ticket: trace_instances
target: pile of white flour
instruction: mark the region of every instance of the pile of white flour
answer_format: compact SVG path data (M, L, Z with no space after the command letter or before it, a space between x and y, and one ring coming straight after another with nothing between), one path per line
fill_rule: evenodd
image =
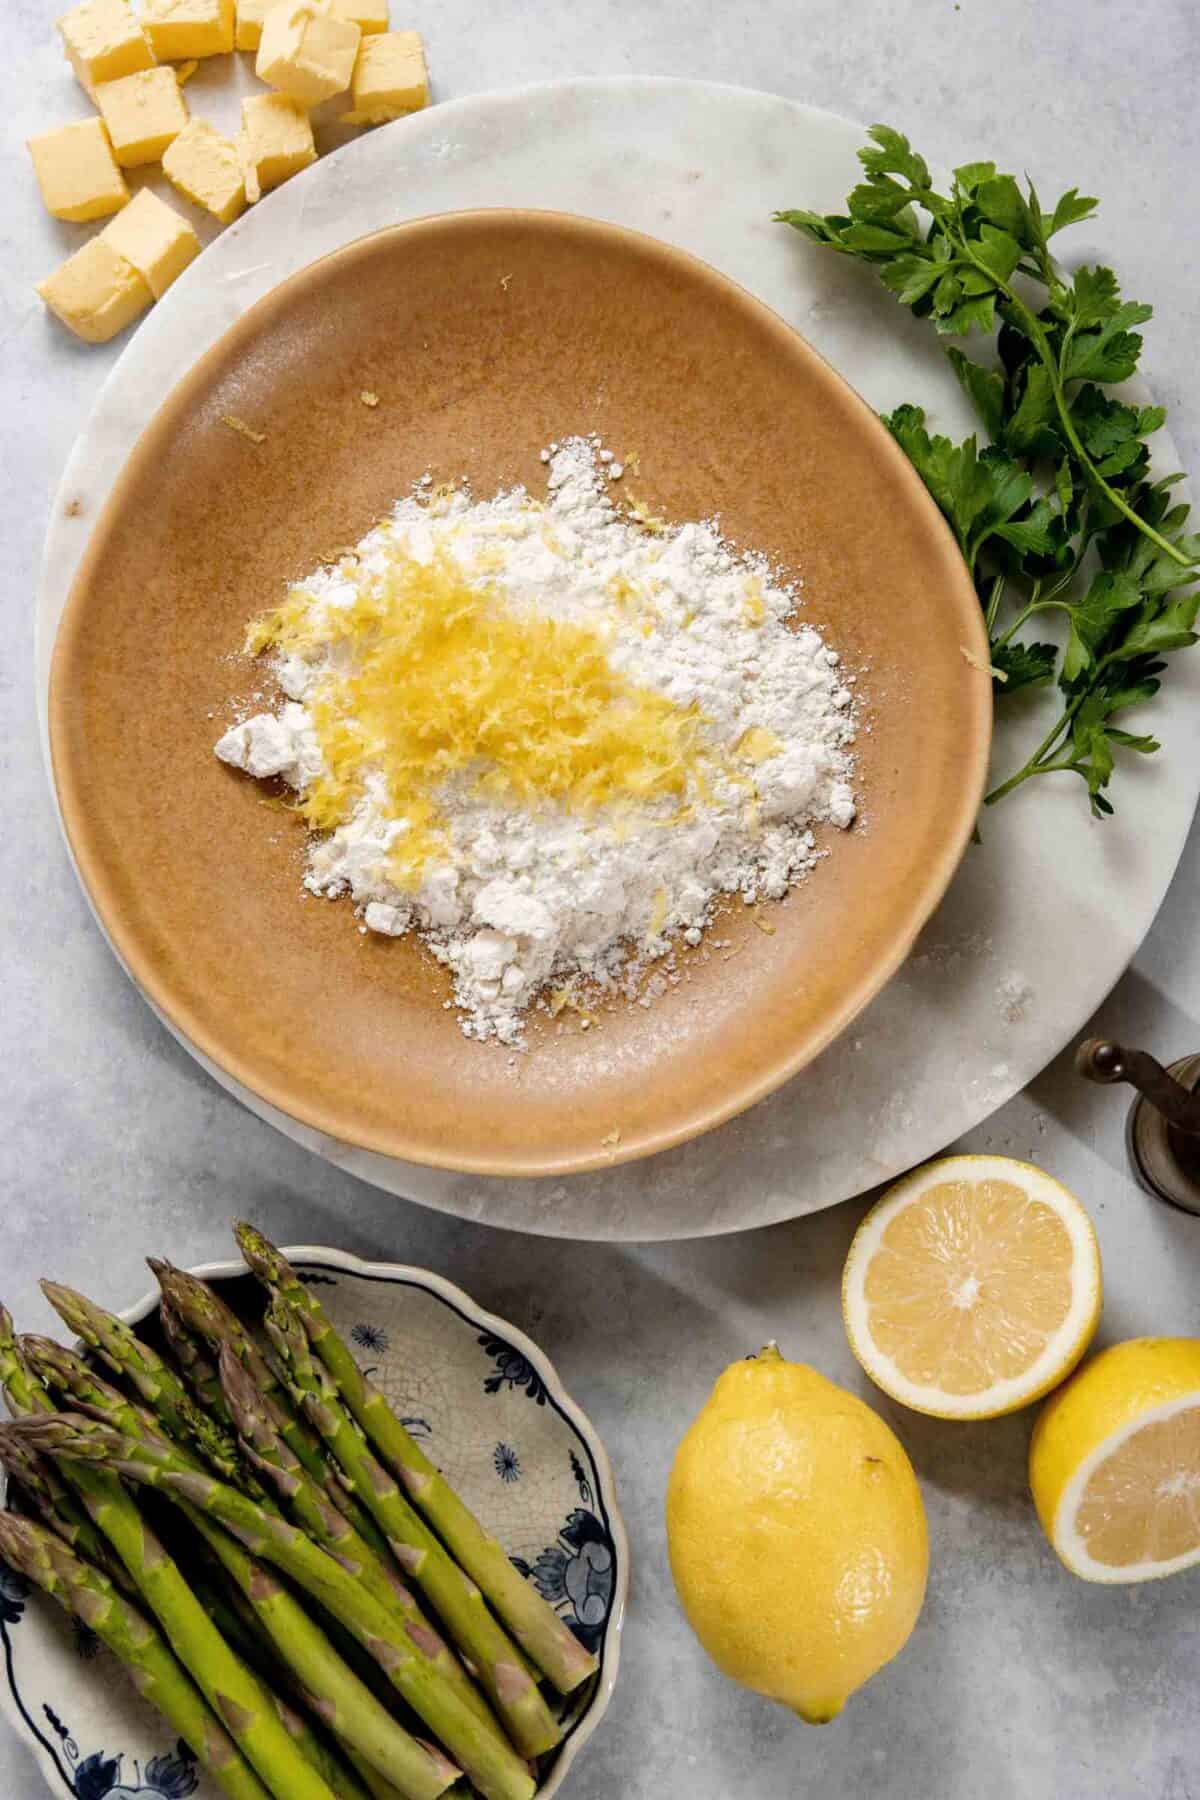
M642 524L614 502L621 470L596 440L576 438L547 451L549 494L543 505L520 487L482 503L464 493L434 494L428 476L338 569L320 570L298 586L318 627L403 557L425 563L447 556L515 611L583 623L602 634L613 670L700 716L702 741L716 752L716 773L686 800L649 802L637 815L499 799L462 774L444 783L437 795L445 848L425 866L415 893L397 886L388 852L408 827L396 814L383 777L369 780L350 820L309 843L306 885L315 895L351 897L367 929L396 936L415 929L450 972L465 1034L519 1045L526 1012L537 1000L556 1008L589 985L628 989L630 969L668 955L678 941L698 945L720 895L740 895L748 902L780 897L816 863L815 823L849 827L856 813L852 788L853 684L817 631L793 621L798 595L762 559L733 550L712 522ZM316 630L312 645L273 664L287 702L232 726L215 746L218 757L256 777L281 777L302 793L323 770L321 742L305 700L351 650Z

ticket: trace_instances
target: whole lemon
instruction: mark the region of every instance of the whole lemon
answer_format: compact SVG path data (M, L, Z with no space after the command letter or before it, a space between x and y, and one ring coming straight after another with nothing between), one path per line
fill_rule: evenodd
M902 1649L917 1621L927 1584L928 1540L924 1508L912 1466L894 1433L870 1407L808 1366L786 1362L775 1345L727 1369L679 1448L667 1487L667 1528L672 1573L685 1614L707 1652L728 1677L819 1724L836 1717L848 1697Z

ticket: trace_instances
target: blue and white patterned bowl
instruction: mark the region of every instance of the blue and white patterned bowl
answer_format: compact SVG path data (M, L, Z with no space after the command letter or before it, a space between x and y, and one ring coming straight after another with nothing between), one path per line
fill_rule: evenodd
M551 1363L521 1332L478 1307L464 1292L435 1274L403 1265L366 1263L338 1251L305 1245L286 1252L308 1282L319 1286L322 1301L370 1374L461 1495L600 1661L598 1677L563 1705L564 1741L545 1769L541 1800L559 1793L576 1758L602 1718L615 1686L628 1577L628 1547L607 1455L593 1428L565 1392ZM0 1703L39 1761L52 1789L88 1800L125 1800L126 1795L217 1800L217 1791L156 1713L141 1700L109 1652L55 1605L0 1565ZM241 1282L251 1308L254 1284L239 1262L197 1268L237 1307ZM122 1316L135 1326L154 1312L158 1295L148 1295Z

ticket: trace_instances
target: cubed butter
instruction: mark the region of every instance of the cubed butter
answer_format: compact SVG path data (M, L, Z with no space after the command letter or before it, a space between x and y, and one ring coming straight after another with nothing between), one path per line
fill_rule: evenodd
M242 105L243 122L241 145L244 160L247 198L253 199L275 187L316 160L316 150L311 123L306 110L297 101L281 94L262 94L243 99Z
M144 28L157 58L162 61L197 59L233 51L235 31L235 0L142 0L142 19Z
M189 113L174 70L170 67L157 67L96 85L95 98L108 131L117 162L125 168L158 162L167 148L187 125Z
M28 144L44 203L54 217L71 222L82 222L113 214L128 203L129 192L115 158L104 123L97 116L30 139Z
M343 116L345 123L378 125L425 107L429 101L429 85L422 40L416 31L403 31L369 35L362 40L352 79L352 110Z
M279 0L236 0L236 26L235 47L241 51L255 51L259 46L265 15Z
M105 240L103 232L86 243L53 274L38 285L38 292L47 306L73 333L91 343L103 343L114 337L151 305L153 298L149 285L138 271Z
M192 119L163 155L163 169L168 178L185 198L208 211L225 225L239 216L246 206L245 178L242 161L237 145L204 120Z
M332 8L335 15L358 25L363 35L386 32L389 24L388 0L332 0Z
M313 107L349 88L362 36L359 26L333 15L328 0L280 0L265 16L256 62L256 72L262 81L306 106Z
M190 223L149 188L141 190L130 203L100 234L117 253L133 266L149 287L155 299L159 299L201 250L200 240Z
M153 66L155 57L149 41L127 0L85 0L57 21L66 54L81 84L90 95L97 83L114 79Z

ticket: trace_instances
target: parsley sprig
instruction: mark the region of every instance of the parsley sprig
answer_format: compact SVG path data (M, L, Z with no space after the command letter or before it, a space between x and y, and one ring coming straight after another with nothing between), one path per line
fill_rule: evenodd
M1005 696L1057 680L1062 705L1054 724L1026 762L986 797L991 805L1033 777L1067 770L1083 779L1095 815L1112 813L1108 790L1119 750L1147 754L1160 748L1155 738L1122 729L1118 716L1154 698L1167 655L1196 643L1200 534L1185 531L1189 508L1171 498L1180 474L1152 481L1148 440L1166 421L1164 408L1132 405L1106 390L1133 376L1151 307L1122 299L1114 272L1098 265L1064 273L1049 247L1059 231L1092 215L1098 202L1071 188L1046 212L1034 188L982 161L955 169L949 195L936 191L927 165L898 131L876 125L859 156L867 176L849 195L845 216L786 210L774 215L816 243L873 265L895 298L948 337L990 336L995 350L981 361L950 345L946 353L987 434L984 449L975 435L958 444L928 431L922 408L904 404L884 419L951 525L985 607L996 692ZM1066 647L1030 638L1026 629L1051 611L1066 618Z

